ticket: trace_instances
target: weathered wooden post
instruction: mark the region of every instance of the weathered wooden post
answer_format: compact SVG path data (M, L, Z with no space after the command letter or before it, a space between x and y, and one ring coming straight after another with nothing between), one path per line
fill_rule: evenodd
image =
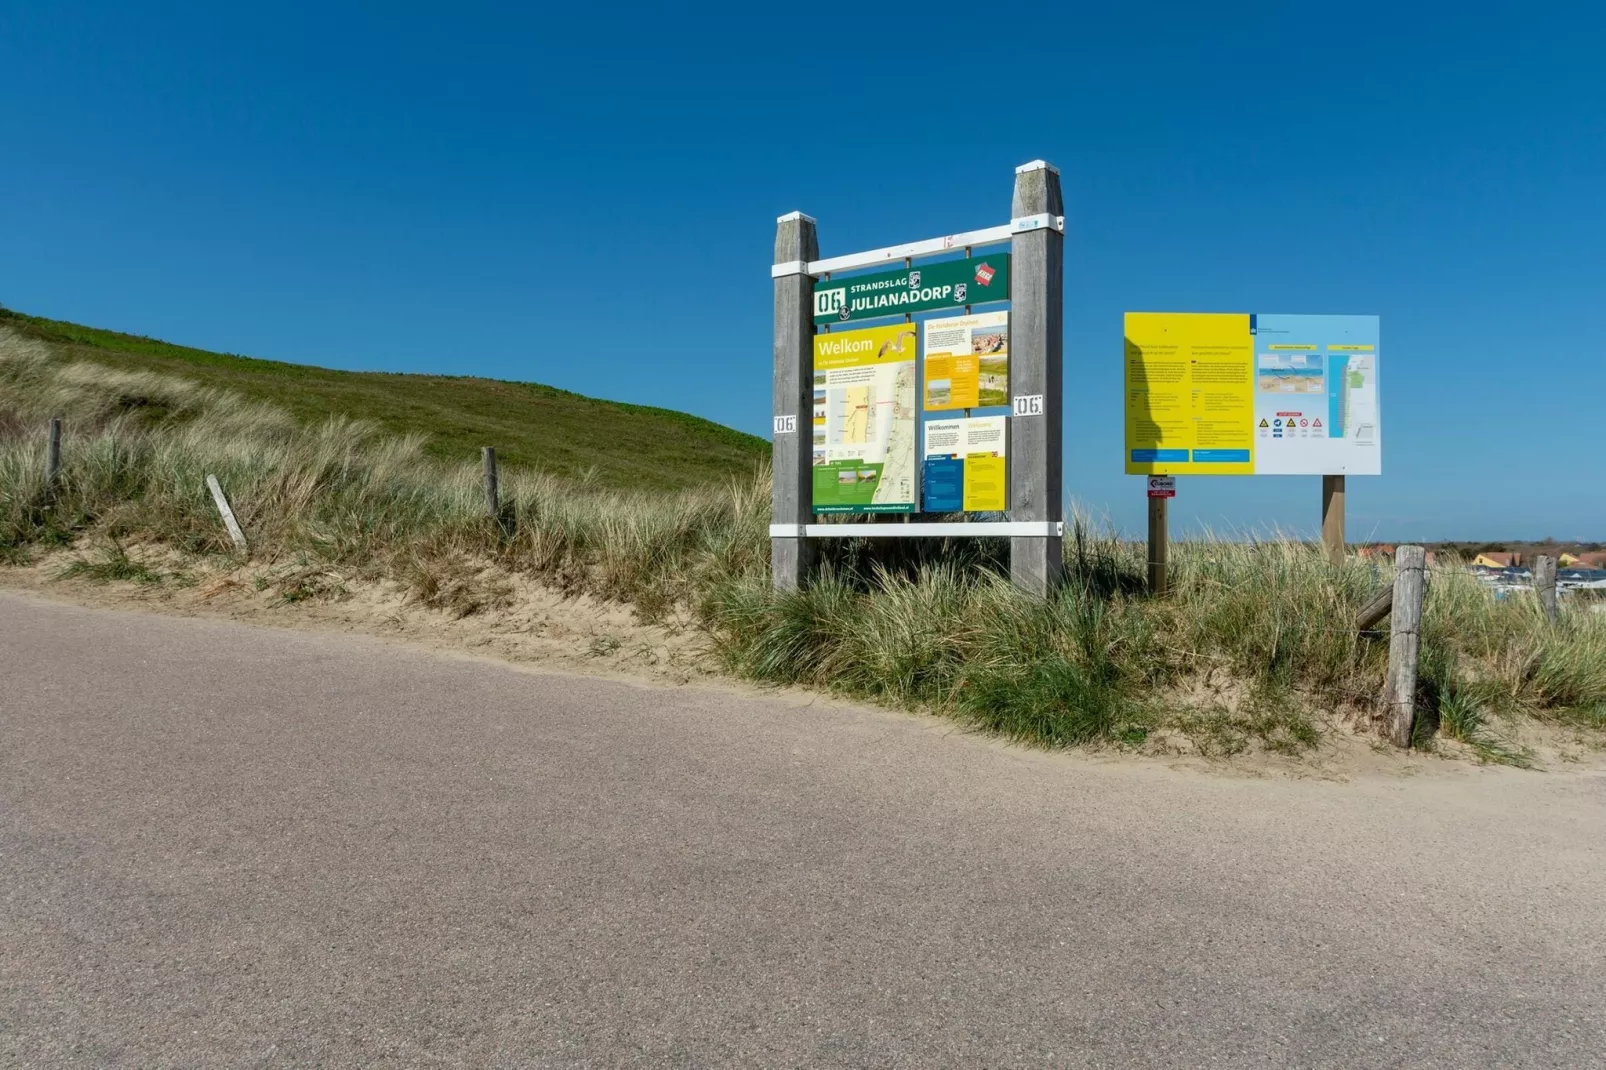
M47 489L54 491L59 481L61 457L61 440L62 422L60 418L52 418L49 423L48 433L45 478Z
M1169 541L1168 520L1168 497L1152 496L1148 498L1148 587L1150 594L1156 597L1164 597L1168 591L1168 545Z
M805 584L814 564L816 544L803 534L804 526L812 521L813 327L812 279L808 272L809 263L819 258L816 220L798 211L778 218L772 274L774 288L772 490L772 525L785 527L787 533L777 534L772 526L771 554L773 585L780 590L797 590Z
M482 447L483 482L487 513L491 519L500 521L501 511L499 498L496 455L494 447Z
M1060 175L1053 166L1040 159L1017 168L1012 203L1012 241L1013 277L1009 369L1013 409L1010 425L1010 517L1012 521L1058 522L1063 519L1062 469L1063 465L1063 233L1058 221L1064 214ZM1045 598L1063 579L1063 540L1058 534L1011 537L1011 577L1017 588Z
M1396 551L1396 572L1393 589L1388 672L1383 695L1385 731L1390 741L1400 747L1410 747L1412 737L1425 577L1425 550L1422 546L1402 545Z
M1335 565L1342 565L1345 559L1346 547L1345 522L1345 476L1340 474L1322 476L1322 542L1329 561Z
M237 520L228 500L215 475L209 474L204 478L212 496L215 504L224 522L231 540L238 551L243 555L248 554L248 544L242 529Z
M1372 629L1392 612L1394 590L1392 585L1385 588L1372 598L1358 613L1355 625L1357 631L1364 633Z
M1553 622L1558 619L1559 611L1557 596L1556 576L1557 564L1556 559L1546 555L1538 555L1532 569L1532 583L1546 617Z

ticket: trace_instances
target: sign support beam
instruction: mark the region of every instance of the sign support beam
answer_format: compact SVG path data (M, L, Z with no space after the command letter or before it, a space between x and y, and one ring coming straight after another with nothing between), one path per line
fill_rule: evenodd
M1148 497L1148 588L1151 596L1164 597L1168 594L1168 564L1169 534L1168 513L1169 497Z
M816 221L798 211L778 218L773 264L794 267L793 272L773 275L774 309L772 404L773 425L772 470L772 525L807 525L812 519L813 349L814 336L812 282L805 265L819 257ZM817 544L806 536L771 537L771 563L774 588L791 592L806 585L815 563Z
M1345 521L1345 475L1339 474L1322 476L1322 539L1324 550L1330 562L1336 566L1344 564L1346 548Z
M1009 449L1010 520L1052 522L1063 521L1063 400L1063 232L1050 225L1014 234L1012 245L1012 307L1010 331L1010 385L1014 400ZM1048 597L1063 579L1063 542L1057 537L1016 536L1011 541L1011 578L1018 588L1037 597ZM1040 216L1063 217L1064 211L1059 172L1048 163L1037 161L1016 170L1011 219Z

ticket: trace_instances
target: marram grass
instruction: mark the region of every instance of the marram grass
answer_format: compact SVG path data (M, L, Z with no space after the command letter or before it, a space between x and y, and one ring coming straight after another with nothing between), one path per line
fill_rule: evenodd
M1066 547L1068 584L1048 601L1023 598L1004 579L1006 547L1001 541L830 543L821 581L801 593L774 593L768 575L769 479L762 473L718 487L649 495L505 468L503 518L486 517L478 468L431 458L422 438L389 435L362 421L334 417L308 427L273 406L169 376L76 362L0 326L0 563L23 563L51 547L92 546L75 570L84 577L159 584L165 575L128 558L124 545L155 542L183 554L228 558L233 552L203 484L206 473L220 477L258 557L274 563L279 602L344 597L351 582L393 579L426 603L459 616L506 604L510 574L632 605L648 619L688 611L727 670L748 679L806 686L944 714L975 727L1036 745L1138 744L1161 732L1188 738L1202 753L1232 754L1252 746L1294 753L1316 745L1325 718L1370 715L1384 675L1386 644L1354 632L1355 612L1390 576L1369 565L1334 566L1297 540L1193 540L1174 547L1171 599L1142 596L1143 549L1077 522ZM1606 614L1570 606L1557 626L1545 620L1531 598L1497 602L1468 575L1445 568L1432 573L1423 631L1422 743L1437 729L1488 760L1524 763L1527 753L1502 741L1502 722L1533 715L1586 728L1606 728ZM65 418L64 465L58 487L44 486L44 425L53 414Z

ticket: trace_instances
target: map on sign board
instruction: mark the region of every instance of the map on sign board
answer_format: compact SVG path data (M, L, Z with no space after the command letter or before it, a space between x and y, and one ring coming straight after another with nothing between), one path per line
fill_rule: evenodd
M1381 474L1381 426L1379 400L1380 321L1374 316L1128 313L1125 320L1125 463L1128 474Z
M924 379L924 410L939 411L1006 405L1010 403L1008 384L1008 312L932 318L923 323L925 368Z
M1007 508L1007 417L997 416L927 421L924 427L925 438L922 498L926 512L957 512L1002 511Z
M907 323L814 336L814 396L812 430L813 511L818 514L843 513L914 512L917 500L916 437L918 414L916 407L916 329Z

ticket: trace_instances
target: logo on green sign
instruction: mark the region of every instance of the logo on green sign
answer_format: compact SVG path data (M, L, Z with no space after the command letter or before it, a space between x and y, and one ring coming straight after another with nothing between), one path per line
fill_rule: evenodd
M816 280L814 290L814 317L817 324L883 317L1009 300L1010 255L1006 253L982 258L970 258L828 281Z

